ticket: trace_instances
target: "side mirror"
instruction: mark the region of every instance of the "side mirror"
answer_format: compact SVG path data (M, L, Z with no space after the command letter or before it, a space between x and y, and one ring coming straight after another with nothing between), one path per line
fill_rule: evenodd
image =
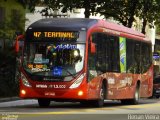
M96 47L95 43L92 43L92 41L90 45L92 46L90 46L91 50L92 55L93 54L96 53Z
M24 40L24 35L19 35L16 37L15 46L15 52L18 53L19 51L20 46L19 43L20 39L22 41L23 38Z

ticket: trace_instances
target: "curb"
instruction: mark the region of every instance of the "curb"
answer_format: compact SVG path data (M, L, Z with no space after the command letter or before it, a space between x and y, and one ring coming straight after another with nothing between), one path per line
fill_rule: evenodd
M17 97L8 97L6 98L0 98L0 102L6 102L18 100L21 98Z

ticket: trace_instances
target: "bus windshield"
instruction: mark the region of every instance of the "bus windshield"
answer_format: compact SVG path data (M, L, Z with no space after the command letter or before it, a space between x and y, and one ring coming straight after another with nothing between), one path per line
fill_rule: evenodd
M31 74L36 75L46 76L61 77L71 76L74 77L74 75L82 70L84 61L85 44L75 43L76 42L64 43L57 43L49 43L45 42L41 43L33 42L29 42L31 43L27 43L25 48L23 66L24 64L24 69Z

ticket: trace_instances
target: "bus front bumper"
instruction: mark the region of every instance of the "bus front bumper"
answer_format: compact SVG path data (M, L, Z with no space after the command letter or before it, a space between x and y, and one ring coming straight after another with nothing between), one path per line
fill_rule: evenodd
M86 100L87 98L87 91L86 87L83 86L83 87L76 88L72 89L68 88L64 89L51 89L45 88L47 89L43 88L39 89L35 88L34 89L31 87L21 86L20 88L20 92L19 94L20 98L28 99L31 98L35 99L42 98L46 98L55 100L57 99L61 99L76 100Z

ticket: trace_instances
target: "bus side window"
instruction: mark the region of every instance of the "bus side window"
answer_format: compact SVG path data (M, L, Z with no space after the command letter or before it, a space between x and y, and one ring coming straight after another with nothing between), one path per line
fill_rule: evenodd
M97 34L92 34L92 36L90 37L88 47L88 54L89 52L88 57L88 70L89 74L88 79L89 81L93 79L93 78L97 76L96 65L96 59L97 45L96 48L96 52L95 53L91 53L91 43L90 42L92 41L94 44L97 38ZM90 40L91 39L92 37L92 40Z
M108 66L109 64L108 71L116 72L119 72L120 70L120 56L119 52L120 54L119 49L119 41L118 37L114 36L112 36L108 35L107 38L107 45L108 43L106 54L107 52L107 59L110 59L106 61L109 61Z
M136 64L137 68L136 66L137 70L136 68L136 73L138 73L139 74L141 70L141 52L140 54L141 50L141 43L139 42L135 42L135 46L134 50L135 54L134 53L135 57L134 55Z
M141 47L141 43L137 41L133 41L132 39L127 39L127 51L126 49L127 53L127 72L130 73L140 73L141 69L141 68L140 64L141 66L141 60L140 62L141 58L140 60L141 56L140 53Z
M149 68L151 64L152 58L152 50L150 49L151 47L150 48L151 44L146 43L142 43L141 52L141 62L142 68L141 72L143 73L147 72L147 71Z
M108 66L108 62L106 62L106 50L107 52L106 48L107 50L106 38L105 34L99 33L97 35L97 39L96 43L97 47L96 62L96 67L97 71L99 71L103 73L105 73Z
M95 61L96 59L95 64L97 65L93 67L96 67L96 70L103 73L108 72L119 72L120 70L120 66L119 49L119 41L118 37L114 36L111 36L104 33L97 33L92 36L94 43L95 41L96 47L96 52L95 59L96 57Z
M127 72L130 73L135 73L136 71L136 66L134 56L134 41L130 40L132 39L127 39L126 42L126 48L127 62Z

